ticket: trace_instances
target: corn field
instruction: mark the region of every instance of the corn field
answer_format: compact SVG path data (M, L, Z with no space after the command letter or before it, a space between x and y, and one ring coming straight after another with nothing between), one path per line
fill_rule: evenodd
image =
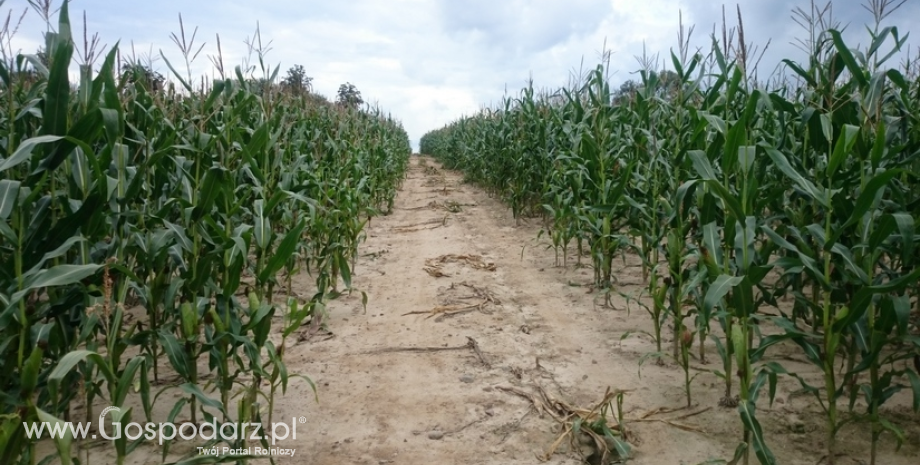
M351 279L355 256L368 220L390 209L412 151L401 123L382 113L320 103L276 85L278 70L262 67L258 79L241 68L199 86L168 63L177 86L151 87L141 67L122 67L117 46L109 49L97 71L83 63L77 81L68 73L76 57L66 2L62 3L57 31L46 33L45 55L18 55L0 64L0 394L0 464L45 464L23 423L94 420L99 403L123 407L113 421L215 420L219 422L270 421L274 396L284 392L293 378L306 376L286 371L284 339L310 318L319 318L327 301L352 290ZM55 457L61 464L86 463L68 438L57 438ZM315 283L312 296L298 297L291 290L293 276L307 273ZM152 418L152 405L170 397L164 393L181 393L168 418ZM120 464L140 443L123 438L113 443ZM169 453L169 442L163 448L164 461ZM243 447L248 437L231 445Z
M800 11L806 30L807 62L784 61L786 75L763 82L756 78L756 57L744 38L740 10L738 27L711 38L711 49L691 53L688 32L681 26L678 48L670 53L667 68L650 59L642 60L641 81L631 88L613 89L604 62L558 91L536 91L532 84L498 106L424 135L420 152L433 155L509 204L515 217L543 217L543 234L557 252L557 265L567 265L573 246L578 260L589 256L596 286L609 297L617 292L617 259L630 251L643 261L644 295L630 298L652 317L656 350L648 357L671 359L682 369L687 406L693 402L691 361L718 354L716 374L725 386L722 405L737 408L741 433L734 463L777 463L757 416L757 407L773 402L779 377L795 378L825 414L826 463L835 463L836 437L841 428L862 428L872 445L863 458L875 464L879 437L890 433L899 443L905 439L900 428L881 413L881 406L899 394L920 411L920 239L916 231L920 210L920 76L914 62L898 63L907 35L882 23L892 11L890 1L870 1L873 22L863 31L865 47L853 48L818 15ZM821 375L822 383L810 382L771 357L771 346L795 346Z

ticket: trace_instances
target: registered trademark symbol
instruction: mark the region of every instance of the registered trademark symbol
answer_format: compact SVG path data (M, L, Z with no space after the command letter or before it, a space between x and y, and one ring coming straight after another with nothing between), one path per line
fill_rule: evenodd
M301 416L299 419L299 423L304 424L307 422L307 418L305 416Z

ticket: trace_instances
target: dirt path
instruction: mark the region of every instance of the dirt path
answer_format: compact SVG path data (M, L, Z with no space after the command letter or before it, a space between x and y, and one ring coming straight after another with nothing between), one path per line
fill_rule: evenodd
M628 330L649 329L647 313L634 305L628 313L625 300L617 296L611 308L594 305L596 295L589 292L590 268L554 267L553 251L537 240L537 221L515 226L508 209L472 186L461 183L460 176L415 158L392 215L373 219L356 268L354 286L366 292L370 301L364 314L359 293L331 303L327 322L331 335L319 334L291 345L286 356L290 371L309 375L319 386L319 404L302 382L293 381L287 396L278 401L276 416L305 415L309 422L298 429L298 439L284 441L283 446L297 449L296 457L279 459L282 464L534 464L560 434L553 418L539 415L528 400L499 388L509 386L532 392L537 386L575 406L589 407L603 398L606 388L629 390L623 401L627 419L637 419L654 409L683 407L682 371L673 364L645 364L639 377L639 359L655 347L645 336L619 339ZM693 409L652 415L628 425L633 433L635 464L697 464L710 459L729 458L741 435L737 411L717 407L721 382L708 372L695 380ZM770 443L781 464L815 464L821 456L821 415L811 400L789 395L798 386L782 381L777 403L771 408L763 401L760 414ZM891 441L883 442L884 464L915 463L920 435L916 429L908 431L907 447L894 456ZM622 293L637 292L642 284L638 258L629 256L618 272ZM866 436L860 428L850 427L841 432L841 442L856 452L862 448L853 438ZM547 462L553 464L581 464L572 454L557 454ZM431 262L447 254L482 256L459 261ZM406 314L438 308L460 314ZM443 348L449 350L397 351L402 348ZM717 356L712 352L707 369L715 368ZM467 344L474 340L481 356Z

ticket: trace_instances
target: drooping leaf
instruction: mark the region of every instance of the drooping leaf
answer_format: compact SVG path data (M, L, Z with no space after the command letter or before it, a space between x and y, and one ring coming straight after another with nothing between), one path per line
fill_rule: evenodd
M705 296L703 304L704 308L707 312L711 312L714 307L718 304L731 289L741 283L744 277L735 277L722 274L724 275L719 275L709 287Z
M301 220L298 224L287 233L269 259L265 268L261 270L258 277L261 282L266 282L284 267L284 266L296 251L298 245L302 238L302 234L306 226L305 220Z
M20 181L8 179L0 180L0 221L4 221L8 219L12 211L16 204L21 183Z
M63 432L63 435L55 435L52 440L58 453L57 459L60 460L61 465L72 465L72 443L74 439L73 430L67 427L68 425L62 420L50 414L39 408L36 408L36 413L39 421L43 423L46 428L52 428Z
M767 445L765 440L763 431L761 426L755 415L755 407L752 401L744 401L739 404L738 409L745 428L749 433L751 446L761 464L766 465L775 465L776 461L775 457Z

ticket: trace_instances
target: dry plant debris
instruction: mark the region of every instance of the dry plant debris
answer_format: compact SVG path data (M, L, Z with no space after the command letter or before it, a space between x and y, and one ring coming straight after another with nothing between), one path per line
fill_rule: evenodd
M411 232L423 230L434 229L445 226L446 226L448 215L440 219L435 219L419 223L399 226L392 228L393 231L402 232Z
M474 310L482 311L484 305L488 303L487 301L483 301L477 304L463 305L440 305L435 307L430 310L416 311L406 313L401 316L424 314L428 314L428 318L438 315L454 315L467 312Z
M462 207L469 206L478 206L475 204L469 204L461 203L451 200L441 202L434 200L425 205L415 207L405 208L405 210L422 210L426 209L437 210L443 210L454 213L458 213L462 211Z
M677 421L686 419L694 416L699 415L712 409L712 407L707 407L670 419L649 418L655 415L673 413L689 409L684 407L672 409L660 407L647 412L637 419L629 420L632 422L657 422L666 424L682 430L699 433L704 433L701 429L695 426L677 423Z
M447 195L451 192L452 192L458 189L453 189L446 186L439 188L428 191L424 191L424 192L431 193L435 193L443 195ZM433 183L430 187L441 184L442 183Z
M446 316L451 316L472 311L477 310L483 313L491 313L485 311L486 306L491 305L501 305L501 303L488 289L475 286L466 282L459 283L461 284L452 283L448 290L453 290L458 288L458 286L468 288L474 291L472 295L457 297L458 300L475 299L479 300L479 303L469 304L462 304L450 303L446 305L439 305L429 310L408 312L401 316L425 314L429 315L426 319L437 315ZM435 269L425 268L429 273L436 277L439 271Z
M481 256L472 254L465 254L461 255L453 254L448 254L435 258L426 260L424 270L430 275L437 277L447 277L451 276L442 271L442 267L445 263L452 262L462 262L475 269L489 271L496 271L496 265L491 262L485 262Z
M449 277L451 276L447 274L442 271L441 268L431 267L427 266L423 268L427 273L433 277L437 278L442 277Z
M407 352L420 353L431 352L448 351L469 349L473 351L479 359L482 364L487 368L491 368L491 364L487 361L476 340L471 337L467 337L467 344L460 346L434 347L392 347L379 349L362 353L367 354L375 354L399 352Z
M543 386L533 385L534 392L511 386L496 386L497 389L514 394L529 400L539 415L548 414L562 426L562 433L544 454L537 457L542 461L548 461L567 438L570 442L571 450L578 452L583 460L593 464L608 464L614 458L627 459L630 453L629 435L622 420L622 399L627 390L612 390L608 387L602 400L589 409L576 407L547 393ZM587 454L582 450L581 444L591 446L591 453ZM608 424L608 414L614 414L614 424Z

